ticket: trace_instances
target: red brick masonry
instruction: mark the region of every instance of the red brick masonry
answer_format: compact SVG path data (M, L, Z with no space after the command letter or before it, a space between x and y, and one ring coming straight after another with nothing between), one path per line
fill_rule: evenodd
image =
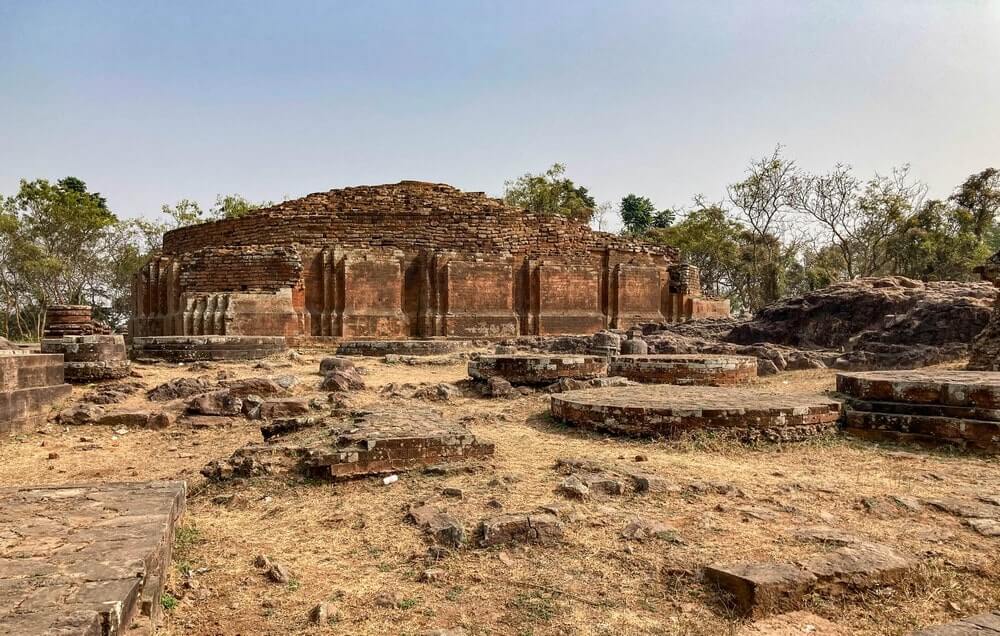
M676 249L598 232L565 218L530 214L479 193L464 193L448 185L406 181L394 185L364 186L313 194L235 219L218 221L174 230L165 235L162 255L150 261L135 278L132 336L191 335L265 335L383 339L446 336L464 338L591 333L606 327L624 328L641 321L660 321L728 314L728 302L701 298L696 269L681 264Z

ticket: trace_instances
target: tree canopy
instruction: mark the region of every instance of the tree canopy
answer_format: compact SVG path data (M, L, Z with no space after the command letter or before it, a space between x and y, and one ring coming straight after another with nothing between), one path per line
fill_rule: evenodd
M596 202L585 187L576 185L573 181L564 176L566 169L564 165L555 162L545 173L539 174L527 173L520 177L505 182L504 201L511 205L524 208L533 213L566 217L579 222L589 223L596 211Z

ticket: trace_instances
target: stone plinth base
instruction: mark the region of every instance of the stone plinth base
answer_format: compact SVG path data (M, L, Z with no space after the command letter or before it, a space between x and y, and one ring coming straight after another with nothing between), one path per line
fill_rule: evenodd
M48 407L55 402L68 396L71 391L70 385L65 384L62 355L40 354L23 351L0 351L0 437L25 431L46 421Z
M478 380L486 380L492 377L500 377L513 384L550 384L564 378L584 380L606 375L608 366L606 358L595 356L567 355L488 355L469 362L468 372L471 377Z
M698 431L710 431L746 441L795 441L834 431L841 407L837 402L818 396L773 395L733 388L687 387L664 385L622 387L573 391L552 396L550 409L554 418L575 426L632 436L657 436L671 438Z
M126 346L122 335L67 335L59 338L47 338L42 340L41 349L42 353L62 354L64 361L64 374L67 382L89 382L122 378L128 375L130 370Z
M360 356L382 356L390 354L413 356L428 356L449 354L472 349L474 345L471 341L463 340L359 340L341 342L337 349L337 355Z
M0 546L0 605L9 610L0 614L0 634L58 634L118 636L135 628L141 633L152 633L162 610L161 597L169 569L175 526L185 507L185 482L148 482L142 483L24 487L0 489L0 534L8 538Z
M287 350L285 339L279 336L160 336L134 338L132 342L132 355L134 359L155 359L173 362L206 361L234 361L258 359L281 353Z
M369 412L347 419L331 419L313 422L307 419L295 425L289 421L280 427L291 432L287 435L275 435L276 426L268 425L269 443L244 446L236 451L229 459L211 462L202 472L208 477L219 479L293 473L326 479L396 472L444 463L457 462L494 455L494 446L491 442L480 440L461 424L446 421L438 411L416 408L404 413L388 412Z
M662 383L666 384L715 386L748 384L757 377L757 359L750 356L699 354L660 354L656 355L624 355L613 358L609 363L609 375L626 377L630 380L647 383Z
M837 390L849 397L844 406L844 419L848 433L864 439L916 443L933 446L945 444L990 453L1000 453L1000 373L940 370L921 370L917 371L889 371L837 374Z

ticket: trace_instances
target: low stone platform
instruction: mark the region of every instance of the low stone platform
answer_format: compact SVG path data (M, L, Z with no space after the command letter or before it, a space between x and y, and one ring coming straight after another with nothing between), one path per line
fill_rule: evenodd
M22 635L111 636L127 633L152 633L161 611L161 596L169 569L174 529L184 509L186 488L184 482L115 483L111 484L0 488L0 634Z
M757 358L750 356L712 354L656 354L654 355L624 355L615 357L610 360L608 374L614 376L621 376L637 382L711 386L742 385L751 383L757 376Z
M840 404L821 396L806 396L761 394L749 389L658 385L608 388L566 392L552 396L550 408L553 417L570 425L630 436L660 436L670 438L686 433L701 431L711 431L745 441L796 441L832 432L839 417Z
M848 433L864 439L916 443L933 446L949 445L990 453L1000 453L1000 373L944 370L916 370L843 373L837 375L837 390L848 397L844 404L844 422Z
M993 611L963 618L954 622L926 628L911 633L910 636L1000 636L1000 610Z
M474 346L473 342L466 340L369 340L347 341L341 342L337 348L336 355L379 357L392 354L410 356L428 356L449 354L472 349Z
M0 351L0 437L24 431L43 423L47 417L47 407L59 400L69 396L72 390L69 384L64 383L63 359L61 355L33 353L19 350Z
M206 477L219 479L295 473L317 478L335 478L387 473L490 456L495 452L493 443L479 439L461 424L447 420L434 409L411 408L404 413L389 411L358 412L347 418L306 419L301 422L269 423L263 432L270 441L262 444L251 444L238 449L229 459L213 461L201 471Z
M132 340L132 357L137 360L154 359L172 362L205 361L232 361L260 359L287 351L287 345L284 338L279 336L228 336L209 335L205 336L173 336L137 337Z
M67 335L57 338L46 338L41 341L41 353L63 354L65 379L69 382L90 382L123 378L129 374L130 368L124 337L120 335Z
M606 358L594 356L549 354L544 355L516 354L514 355L485 355L468 363L468 372L471 377L478 380L487 380L494 377L500 377L515 385L541 385L553 383L563 378L583 380L607 375L608 364Z

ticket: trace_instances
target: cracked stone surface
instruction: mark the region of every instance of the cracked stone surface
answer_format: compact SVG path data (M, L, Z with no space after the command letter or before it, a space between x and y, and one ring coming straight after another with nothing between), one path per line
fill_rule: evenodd
M117 635L134 623L151 625L159 618L160 600L170 560L174 528L184 509L186 489L184 482L143 482L133 483L6 488L0 490L0 634Z
M821 396L777 395L763 395L750 390L724 387L690 387L661 385L657 386L640 386L574 391L551 396L551 409L553 417L571 425L633 436L652 436L675 437L686 432L709 430L748 440L790 441L803 439L833 431L840 412L840 404Z

